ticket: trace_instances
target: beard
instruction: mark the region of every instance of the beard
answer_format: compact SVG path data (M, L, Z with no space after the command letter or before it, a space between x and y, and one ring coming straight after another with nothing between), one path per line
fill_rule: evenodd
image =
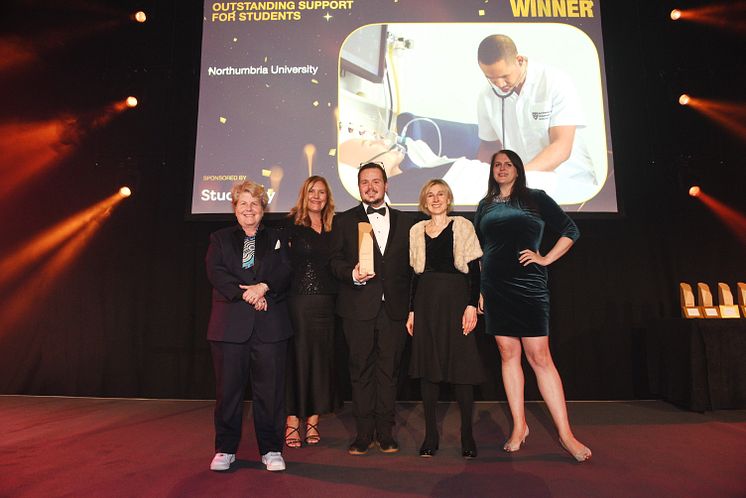
M368 204L376 207L381 204L384 200L384 191L380 191L374 194L371 191L370 196L367 192L362 197L363 201Z

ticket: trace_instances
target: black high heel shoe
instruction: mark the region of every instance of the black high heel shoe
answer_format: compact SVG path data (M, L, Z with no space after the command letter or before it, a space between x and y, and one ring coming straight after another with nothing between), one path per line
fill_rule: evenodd
M469 438L467 439L462 439L462 457L466 459L471 459L476 458L478 453L475 442L473 438Z

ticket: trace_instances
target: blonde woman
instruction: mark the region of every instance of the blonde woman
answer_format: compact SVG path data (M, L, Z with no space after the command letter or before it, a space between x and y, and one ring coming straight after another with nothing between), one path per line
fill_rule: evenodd
M409 375L414 378L420 378L426 429L424 441L418 454L423 457L434 457L439 445L436 418L436 404L439 393L439 382L451 383L461 411L461 436L462 456L467 459L477 457L477 449L472 434L473 386L482 383L485 377L473 332L477 322L480 274L478 259L483 255L472 223L464 218L449 216L453 200L452 190L444 180L436 179L424 184L420 194L419 209L431 217L414 225L410 231L410 264L414 270L411 292L410 311L406 326L412 338L412 352Z
M299 448L303 442L312 445L320 443L319 414L332 412L341 405L334 381L334 345L335 321L334 310L337 285L328 268L331 248L330 234L334 210L332 193L326 180L319 176L310 176L301 187L296 205L290 212L289 241L290 245L291 265L293 269L289 301L289 311L295 334L288 347L288 369L286 379L286 394L287 416L285 434L285 442L288 447ZM305 419L304 436L301 435L301 423Z

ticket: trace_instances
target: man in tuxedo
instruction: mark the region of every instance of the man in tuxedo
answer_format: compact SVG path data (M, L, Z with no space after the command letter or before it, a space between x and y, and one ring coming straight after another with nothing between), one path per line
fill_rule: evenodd
M341 282L335 311L343 318L343 330L349 349L349 365L352 388L353 411L356 419L357 436L347 451L353 455L363 455L374 442L383 453L397 452L399 447L392 433L394 422L394 406L400 362L407 335L405 325L409 307L409 290L411 274L409 263L409 231L413 223L411 216L385 205L384 198L388 186L386 172L379 163L366 163L358 170L358 182L361 204L336 216L333 225L331 268L333 274ZM369 223L373 226L374 244L374 273L360 272L357 225L361 222Z

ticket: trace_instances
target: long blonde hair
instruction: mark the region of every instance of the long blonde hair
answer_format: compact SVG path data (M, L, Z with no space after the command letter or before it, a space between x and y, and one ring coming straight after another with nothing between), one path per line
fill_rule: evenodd
M307 178L301 186L296 204L290 211L288 216L293 218L295 225L311 226L311 221L308 212L308 199L310 190L316 182L322 182L326 190L327 196L326 204L322 210L321 215L322 223L325 231L330 231L332 226L332 221L334 214L334 202L332 193L328 183L324 177L314 175Z

